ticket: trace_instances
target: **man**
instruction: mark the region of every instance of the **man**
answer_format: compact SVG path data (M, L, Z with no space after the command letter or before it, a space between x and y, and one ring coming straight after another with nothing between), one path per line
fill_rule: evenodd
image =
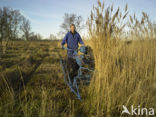
M75 55L74 50L77 50L79 46L78 47L79 42L81 45L84 45L84 43L81 38L80 34L75 30L75 25L73 24L70 25L70 30L65 36L61 43L62 47L63 50L64 48L64 44L67 43L67 48L71 49L73 50L67 50L67 57L68 55L67 63L67 67L69 71L69 75L71 79L72 84L73 82L73 80L75 76L77 76L78 71L79 67L78 64L77 64L75 59L73 59Z
M79 46L78 45L79 42L81 45L84 45L84 43L81 38L80 34L75 30L75 26L76 25L72 24L70 26L70 31L67 33L62 41L61 46L62 44L62 48L64 48L64 44L67 43L67 48L76 50L76 48L77 50ZM72 58L74 55L74 51L68 50L67 51L68 58Z

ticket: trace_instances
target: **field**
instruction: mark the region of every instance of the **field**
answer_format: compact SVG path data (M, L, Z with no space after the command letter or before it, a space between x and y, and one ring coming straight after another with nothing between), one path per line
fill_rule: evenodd
M103 3L98 0L98 5L92 10L87 22L88 30L88 40L84 40L85 44L92 48L95 62L95 70L90 83L89 86L80 85L80 91L83 101L77 100L74 94L70 90L64 81L59 59L59 54L65 57L66 53L65 50L59 49L61 40L55 41L10 41L9 45L6 48L5 54L1 55L0 62L0 116L7 117L48 117L117 117L121 116L124 117L131 116L134 114L130 109L133 105L136 109L137 107L135 116L155 116L156 112L156 29L146 13L142 12L142 18L137 19L136 15L128 15L128 6L126 5L124 10L119 9L114 10L113 5L105 8ZM124 104L130 112L129 115L126 113L122 114ZM142 112L140 112L140 108L147 108ZM151 107L154 111L149 111ZM125 28L129 31L124 30Z
M153 41L129 42L124 42L124 53L120 54L119 58L117 62L121 62L113 65L111 62L107 62L105 65L109 64L111 68L112 67L116 68L117 72L111 71L104 71L110 68L103 68L104 74L101 78L97 79L88 87L80 88L81 93L83 100L82 102L76 99L75 95L72 94L67 86L64 82L63 75L59 61L58 52L65 56L65 50L60 50L55 48L59 48L60 41L19 41L15 41L8 47L5 55L1 57L0 61L1 65L0 88L0 112L1 116L5 117L12 116L50 116L54 117L61 116L80 116L85 117L96 114L100 109L93 104L101 104L104 106L108 106L112 102L114 108L113 113L118 114L122 108L123 107L119 104L126 103L131 100L140 102L134 102L137 104L148 100L145 106L155 106L155 93L156 88L155 75L155 57L154 53L156 50L155 46L156 42L154 39ZM106 97L107 95L107 91L101 92L96 92L101 84L101 89L105 88L108 90L113 92L109 94L111 98ZM146 53L142 54L142 48ZM116 102L117 103L113 103L113 99L115 99ZM129 74L130 77L123 76ZM133 94L135 99L131 99ZM132 69L136 72L131 71L127 71ZM110 79L107 78L110 73ZM104 80L100 84L100 80ZM124 59L128 61L125 63ZM137 59L141 60L140 63ZM148 56L144 55L148 53ZM150 70L145 72L144 70ZM149 101L150 96L152 97ZM139 76L134 76L137 74ZM121 75L123 77L118 77ZM105 101L109 99L110 101ZM105 103L100 103L100 101ZM124 64L127 64L125 67ZM142 56L140 59L140 55Z
M64 55L65 51L56 49L60 44L58 41L50 42L43 41L39 42L33 41L28 42L22 41L15 41L7 50L5 55L0 60L1 73L0 80L1 78L0 93L0 115L7 116L62 116L66 116L71 115L75 112L74 107L78 107L76 111L81 112L83 107L79 101L75 100L75 96L70 92L69 88L65 85L62 71L57 50Z

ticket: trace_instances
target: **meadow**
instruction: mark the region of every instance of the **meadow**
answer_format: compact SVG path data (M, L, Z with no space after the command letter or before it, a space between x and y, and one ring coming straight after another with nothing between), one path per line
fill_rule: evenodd
M60 64L58 52L64 56L66 55L65 50L57 49L60 48L60 40L52 41L12 41L6 49L6 53L0 57L0 116L7 117L48 117L110 117L129 116L120 114L123 110L122 106L124 105L129 108L132 106L139 107L137 106L156 109L156 36L156 32L147 14L143 12L142 18L138 20L135 15L128 15L128 5L126 5L124 10L117 9L113 10L113 5L105 8L104 4L98 1L98 5L91 10L91 15L88 19L88 40L85 40L86 45L89 45L93 50L95 65L95 71L89 86L80 87L80 90L83 101L78 101L64 82L63 75ZM129 30L126 32L124 31L124 27ZM126 23L125 19L130 19Z

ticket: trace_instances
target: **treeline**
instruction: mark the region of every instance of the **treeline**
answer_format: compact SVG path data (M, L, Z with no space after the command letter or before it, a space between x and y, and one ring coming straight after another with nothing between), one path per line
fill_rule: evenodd
M34 40L49 40L53 41L55 40L59 40L63 38L66 32L67 33L70 29L70 24L74 23L76 26L76 30L79 32L83 30L85 26L84 24L83 19L81 16L75 14L71 14L65 13L64 18L64 20L60 26L61 30L58 34L57 36L53 34L50 34L48 38L43 38L39 33L35 33L31 31L31 24L29 20L20 12L20 10L9 8L11 7L0 7L0 55L1 53L4 54L5 52L5 51L9 44L15 40L27 40L25 41Z
M31 32L31 25L29 19L28 19L24 16L20 12L19 10L15 10L9 7L0 7L0 56L5 53L5 51L9 44L14 40L27 40L25 41L32 40L41 40L42 38L43 37L39 34L35 34L34 32Z
M36 33L31 32L31 27L30 22L26 17L21 14L19 10L15 10L11 8L7 7L3 7L1 8L0 9L0 41L1 43L4 39L4 41L15 40L23 39L24 40L31 40L29 39L34 40L39 39L42 37L38 34L34 34Z

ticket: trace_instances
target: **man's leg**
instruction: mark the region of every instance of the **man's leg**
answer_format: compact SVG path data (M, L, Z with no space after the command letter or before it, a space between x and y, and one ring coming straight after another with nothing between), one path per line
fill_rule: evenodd
M67 66L69 73L70 78L72 83L73 83L74 77L77 76L79 67L77 63L76 64L76 60L70 57L68 57L67 62Z

